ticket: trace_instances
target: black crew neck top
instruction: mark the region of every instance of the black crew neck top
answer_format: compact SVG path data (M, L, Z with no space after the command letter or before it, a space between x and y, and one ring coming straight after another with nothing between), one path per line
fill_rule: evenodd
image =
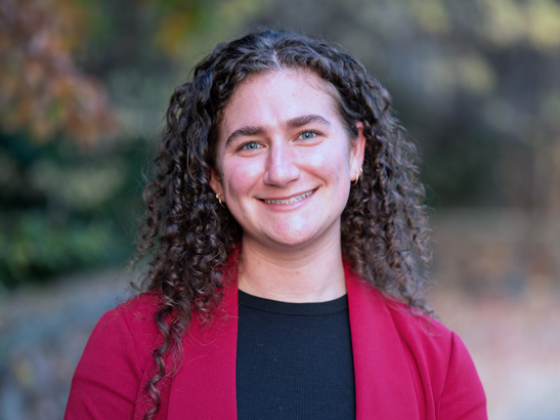
M239 313L236 376L238 420L317 419L355 419L355 396L354 375L347 295L328 302L310 303L287 303L260 298L239 291Z

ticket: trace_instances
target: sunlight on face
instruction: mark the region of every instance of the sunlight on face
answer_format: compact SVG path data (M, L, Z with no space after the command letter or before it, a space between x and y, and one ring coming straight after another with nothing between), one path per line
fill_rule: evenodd
M211 185L243 229L245 240L253 241L263 246L303 246L314 241L337 239L340 235L340 217L347 202L351 179L355 179L361 167L365 140L362 134L361 123L357 124L360 134L356 140L349 140L334 98L329 92L329 85L314 73L292 70L280 70L250 78L242 84L233 95L225 110L218 143L218 164L222 176L214 170Z

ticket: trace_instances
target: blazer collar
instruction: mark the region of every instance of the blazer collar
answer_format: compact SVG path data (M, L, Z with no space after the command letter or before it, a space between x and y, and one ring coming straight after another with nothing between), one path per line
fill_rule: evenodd
M389 310L386 300L380 292L374 289L362 278L351 270L349 264L345 263L345 274L349 306L349 315L354 363L357 420L375 419L412 420L420 418L417 397L407 355L405 353L404 346Z
M210 321L204 322L196 313L192 318L188 331L183 340L183 352L181 364L177 371L170 390L168 413L168 419L237 419L236 396L236 352L237 348L238 312L237 263L238 263L240 247L238 246L229 257L224 273L224 284L223 295L218 309Z
M356 390L356 406L357 420L376 419L400 419L413 420L419 418L417 398L406 354L383 296L372 288L345 263L345 272L349 306L349 313L353 352ZM236 396L236 362L238 315L237 261L235 256L229 260L223 297L219 308L211 323L204 323L198 316L194 316L184 340L182 362L171 385L168 409L168 419L237 419Z

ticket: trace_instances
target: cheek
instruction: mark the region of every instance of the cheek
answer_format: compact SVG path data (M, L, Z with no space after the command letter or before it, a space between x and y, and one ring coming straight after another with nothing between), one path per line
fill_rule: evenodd
M236 159L235 161L227 162L223 167L224 184L226 197L228 201L232 200L237 201L243 199L243 195L249 193L252 188L257 184L262 177L262 166L256 160L248 159Z
M308 155L305 160L310 172L331 182L345 182L345 180L349 179L349 167L347 154L345 150L341 148L323 150L322 153L313 153Z

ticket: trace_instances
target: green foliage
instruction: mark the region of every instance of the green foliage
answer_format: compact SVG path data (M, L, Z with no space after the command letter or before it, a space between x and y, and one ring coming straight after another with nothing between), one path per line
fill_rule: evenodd
M492 206L502 197L496 197L497 183L494 166L499 159L499 145L485 137L482 133L470 132L466 129L461 133L457 133L455 138L447 140L445 147L434 149L425 154L431 164L426 165L423 175L423 182L430 187L431 192L428 196L428 204L433 207L440 207L443 198L447 203L452 203L456 206L468 207L475 199L479 206Z
M134 254L133 240L137 220L134 214L139 214L140 188L137 180L143 160L138 158L138 143L130 142L98 154L85 154L79 147L57 141L46 145L37 145L29 142L24 135L4 135L0 136L0 173L0 285L12 287L31 281L43 281L65 272L103 265L121 263Z
M154 143L170 92L185 76L186 71L211 47L239 30L264 0L162 0L0 0L0 28L8 29L0 34L0 62L8 71L0 73L0 169L0 284L11 288L30 281L43 281L65 272L103 265L121 263L134 254L133 242L141 206L141 174L146 158L142 158L148 140Z
M429 186L432 206L510 206L560 209L560 61L560 6L556 0L423 0L149 0L0 0L0 122L0 283L12 287L30 280L40 281L66 271L122 262L133 253L135 214L140 213L140 174L145 160L137 150L156 142L171 91L188 77L189 69L217 43L240 35L248 28L267 27L286 28L323 37L344 46L384 82L393 96L399 119L421 146L426 163L422 177Z
M15 286L18 282L37 281L67 271L97 266L101 264L114 264L119 262L129 254L124 246L121 236L111 220L103 220L87 222L83 220L72 220L68 223L57 222L52 216L39 211L28 210L19 213L12 223L7 222L12 218L4 216L3 230L0 234L0 270L2 281L6 286Z

